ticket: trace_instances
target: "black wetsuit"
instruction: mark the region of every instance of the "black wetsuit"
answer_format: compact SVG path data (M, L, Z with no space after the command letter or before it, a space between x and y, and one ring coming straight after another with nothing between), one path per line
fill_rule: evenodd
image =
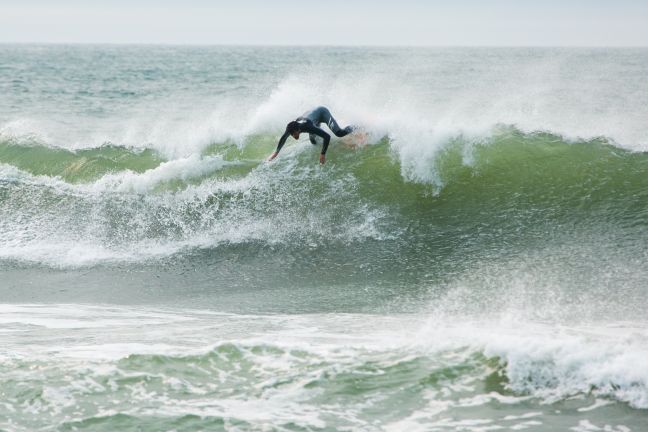
M316 144L315 136L318 136L324 139L321 154L325 155L330 141L330 135L318 126L322 123L326 123L331 131L338 137L344 137L354 130L354 126L348 126L342 130L327 108L323 106L319 106L313 110L307 112L295 120L299 125L300 132L309 133L309 139L312 144ZM290 133L286 130L279 141L276 151L278 153L281 149Z

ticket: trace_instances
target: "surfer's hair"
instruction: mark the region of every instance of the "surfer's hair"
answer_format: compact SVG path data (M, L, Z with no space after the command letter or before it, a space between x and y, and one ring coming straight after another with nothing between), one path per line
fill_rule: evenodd
M292 121L288 123L286 127L286 131L291 134L300 131L300 127L298 122L296 121Z

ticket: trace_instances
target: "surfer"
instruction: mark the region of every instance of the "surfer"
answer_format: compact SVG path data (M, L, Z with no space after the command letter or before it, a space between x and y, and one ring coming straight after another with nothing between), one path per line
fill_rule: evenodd
M352 126L348 126L342 130L327 108L323 106L320 106L303 114L295 120L288 123L284 133L279 140L277 147L267 161L270 161L277 157L287 138L290 134L296 141L299 137L300 133L308 133L311 144L317 144L316 136L322 137L323 143L320 158L320 164L324 164L326 159L325 155L330 141L330 135L318 126L323 123L326 123L330 130L338 137L344 137L356 129Z

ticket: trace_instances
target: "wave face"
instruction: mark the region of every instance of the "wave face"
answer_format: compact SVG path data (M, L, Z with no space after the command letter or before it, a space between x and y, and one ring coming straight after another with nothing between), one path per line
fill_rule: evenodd
M0 353L1 429L173 430L486 430L500 428L540 430L641 430L648 405L648 374L645 369L648 227L648 50L636 49L405 49L20 46L0 45L0 231L0 299L0 332L8 336L7 350ZM363 133L332 141L326 166L318 166L319 147L290 139L275 162L266 162L287 122L317 104L328 106L340 124L359 124Z
M451 136L429 160L408 161L400 159L389 136L361 148L346 148L343 142L335 142L329 164L321 169L313 161L318 154L304 142L287 149L276 163L266 164L262 159L273 149L273 134L253 135L240 145L229 142L214 143L198 154L168 160L155 151L112 146L71 151L37 144L6 141L0 144L0 164L4 245L0 250L3 259L64 267L120 262L136 262L205 250L219 252L238 245L277 246L297 252L317 245L327 249L355 247L372 251L379 245L425 245L426 250L394 250L385 260L402 258L425 266L433 256L465 249L483 258L516 251L522 253L555 246L571 237L581 245L615 238L626 243L626 250L638 253L645 246L642 234L646 221L648 155L617 148L608 140L566 141L564 137L545 132L525 133L513 127L499 125L477 139L463 135Z

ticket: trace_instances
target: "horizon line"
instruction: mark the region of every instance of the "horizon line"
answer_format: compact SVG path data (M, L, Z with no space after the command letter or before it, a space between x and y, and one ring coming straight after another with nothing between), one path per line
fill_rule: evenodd
M145 46L172 47L238 47L243 48L247 47L252 48L555 48L597 48L602 49L617 48L621 49L644 48L648 48L648 44L640 45L546 45L539 44L519 45L501 45L489 44L481 45L477 44L473 45L463 44L423 44L419 45L411 44L393 44L388 45L380 44L285 44L263 43L206 43L184 42L72 42L16 41L0 41L0 45L39 45L62 46Z

